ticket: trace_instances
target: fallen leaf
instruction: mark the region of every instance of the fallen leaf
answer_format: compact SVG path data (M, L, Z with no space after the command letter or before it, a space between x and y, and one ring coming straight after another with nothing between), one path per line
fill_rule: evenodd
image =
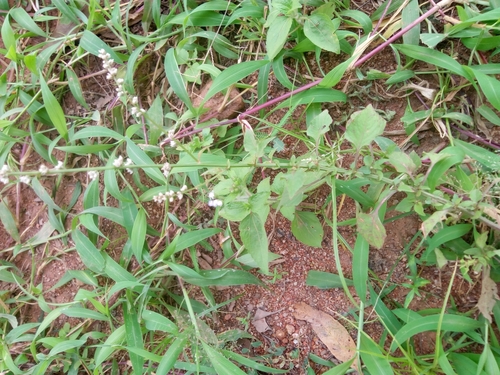
M283 309L278 310L273 312L269 312L262 310L258 308L256 312L252 321L252 323L256 330L260 333L262 333L270 329L270 328L265 319L266 317L277 313L283 310Z
M499 300L498 292L496 283L490 278L490 269L485 267L483 270L482 284L481 289L481 294L477 304L477 306L482 315L492 324L491 314L495 305L497 300Z
M301 302L296 304L294 307L295 310L294 315L295 319L304 320L311 324L312 327L318 337L335 357L342 362L346 362L353 358L356 353L356 345L351 337L345 327L331 316L321 311L317 310L306 304ZM357 366L354 361L351 367L357 370Z

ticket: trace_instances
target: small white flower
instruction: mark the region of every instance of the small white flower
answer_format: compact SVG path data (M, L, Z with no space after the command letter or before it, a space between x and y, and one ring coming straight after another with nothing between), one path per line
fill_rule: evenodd
M123 162L123 156L120 155L120 156L113 161L113 166L116 168L118 168L122 166Z
M183 185L180 190L181 192L185 192L187 190L187 186L185 185Z
M170 147L176 147L176 142L172 140L171 142L170 140Z
M138 97L136 96L134 96L131 101L134 106L136 106L138 103Z
M177 199L180 200L184 197L183 196L182 192L178 191L180 192L177 192Z
M171 168L170 164L167 162L166 162L161 169L162 169L163 173L166 176L164 177L168 177L170 172Z
M39 171L42 175L48 174L47 173L49 169L48 167L43 164L41 166L40 164Z
M122 78L118 78L116 81L117 84L122 85L124 83L124 79Z
M19 178L19 181L22 183L29 184L31 180L29 176L24 175Z
M127 167L128 166L130 166L134 164L132 160L129 158L128 157L124 165ZM126 168L127 173L132 174L133 174L133 170L130 168Z
M131 109L131 113L132 115L136 115L138 111L138 108L136 107L132 107Z
M0 176L0 182L2 182L4 184L8 184L9 182L9 181L8 177L2 176Z
M58 161L57 165L53 168L56 170L59 170L63 168L64 167L64 163L62 161Z
M87 174L89 179L94 180L98 178L99 176L99 172L95 171L88 171Z
M214 200L215 199L215 195L213 191L211 191L208 195L208 196L210 200Z
M223 203L222 201L218 199L213 199L215 200L209 200L208 205L211 207L222 207Z
M154 196L153 199L156 203L162 203L167 199L167 195L164 193L159 193L159 194Z

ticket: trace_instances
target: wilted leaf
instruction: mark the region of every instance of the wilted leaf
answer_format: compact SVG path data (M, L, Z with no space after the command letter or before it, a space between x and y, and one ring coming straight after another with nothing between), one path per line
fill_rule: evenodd
M270 329L265 319L266 317L277 313L283 310L284 308L273 312L269 312L262 310L258 308L252 321L253 326L255 327L257 331L261 333L266 331Z
M293 306L295 310L294 315L296 319L308 321L318 337L335 357L342 362L346 362L353 358L356 353L356 345L344 326L328 314L313 308L306 304L301 302ZM357 366L354 362L351 367L357 370Z
M483 268L483 273L481 291L481 295L477 304L477 307L483 316L491 323L492 323L491 315L497 300L500 300L496 283L490 278L490 271L489 267Z
M369 244L379 249L383 246L386 237L386 233L385 228L379 218L378 213L372 213L368 214L360 212L357 216L357 230Z

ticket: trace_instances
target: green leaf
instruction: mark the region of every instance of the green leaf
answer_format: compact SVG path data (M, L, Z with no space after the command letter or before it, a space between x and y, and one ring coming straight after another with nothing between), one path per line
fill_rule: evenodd
M139 324L137 313L134 306L127 304L125 301L122 306L126 336L127 345L131 348L144 349L144 345L142 337L141 328ZM143 356L139 355L132 351L129 351L130 360L131 360L133 369L135 374L140 374L143 372L144 360Z
M111 356L114 352L122 349L121 346L125 338L126 334L125 325L122 325L112 332L103 344L98 346L95 357L95 363L96 369L105 361L109 360Z
M472 69L473 72L479 84L479 85L485 96L488 99L492 106L498 110L500 110L500 92L499 94L500 81L483 73L476 70Z
M328 132L329 128L333 121L329 114L328 110L324 110L324 111L317 115L312 118L308 124L307 131L307 135L313 139L318 146L321 137L327 132Z
M447 210L438 210L440 211L436 211L425 220L421 225L421 230L424 237L424 238L428 236L437 224L441 223L446 217L448 212Z
M175 252L181 251L195 245L208 238L221 232L222 230L218 228L208 228L204 229L193 231L180 235L178 239L176 247Z
M312 270L308 272L306 283L307 286L312 286L316 287L320 289L328 289L341 288L343 287L341 279L339 275L321 271ZM353 281L349 279L344 279L349 287L353 285Z
M282 16L277 16L273 21L268 30L266 40L266 47L269 60L273 60L282 50L288 38L288 34L293 23L293 19L288 17Z
M80 84L80 82L76 73L69 67L65 69L66 75L68 81L68 85L72 94L79 104L81 105L88 110L89 110L89 108L84 98L82 88Z
M353 254L352 265L352 274L354 286L357 294L361 301L366 304L366 299L368 280L368 270L369 248L369 244L362 235L358 234L356 240Z
M384 226L381 221L377 212L368 213L359 212L357 215L357 230L360 235L371 245L379 249L383 246L386 236L386 231Z
M408 2L407 6L403 8L402 13L402 23L401 28L405 28L417 19L420 15L419 5L418 0L412 0ZM418 45L420 41L420 24L418 24L406 32L403 36L403 43L406 45Z
M424 47L411 45L395 44L394 47L404 54L414 59L420 60L425 62L450 71L451 72L466 78L472 81L472 78L458 62L448 55L432 49Z
M245 248L259 266L259 267L265 275L269 272L268 258L269 258L268 244L267 237L263 222L258 214L252 212L244 219L240 223L239 227L241 239L245 247Z
M155 164L147 154L131 140L127 138L127 154L130 159L137 165L153 165ZM156 182L161 185L165 185L166 181L165 176L161 173L159 168L155 166L156 167L146 167L142 170L152 179Z
M365 109L353 113L346 126L345 138L352 143L357 150L360 150L362 147L367 146L378 136L382 135L387 122L380 116L370 104Z
M146 214L143 208L140 208L135 218L131 235L131 243L132 251L140 264L142 261L142 254L146 235L147 227Z
M478 112L487 120L497 126L500 126L500 117L490 108L486 105L484 104L477 108Z
M71 7L63 0L53 0L51 3L56 6L67 19L72 23L76 25L80 24L80 21Z
M10 210L2 199L0 202L0 219L6 231L16 242L20 242L20 238L15 219L14 218Z
M63 139L68 140L68 132L67 125L64 113L61 106L55 97L42 76L40 76L40 83L42 94L43 101L49 117L52 123Z
M142 318L144 321L147 329L153 331L160 331L170 333L177 335L178 331L177 325L170 320L164 316L156 312L148 310L144 310L142 313Z
M108 321L108 318L104 315L96 311L91 310L86 308L82 308L72 307L63 311L63 314L69 317L77 318L82 319L87 319L104 321Z
M86 145L66 146L59 146L54 148L65 152L66 153L70 153L79 155L83 155L96 154L103 151L116 147L116 145L112 144L94 144L90 145Z
M245 375L245 373L216 350L211 347L206 343L202 342L205 351L217 374L222 375Z
M98 37L89 30L85 30L80 41L80 47L81 47L88 52L98 57L100 49L104 49L106 53L109 53L112 59L118 64L122 64L123 62L121 58L105 43ZM77 24L80 22L76 21L75 24Z
M179 99L181 99L192 112L194 112L194 108L188 93L177 62L174 48L170 48L167 52L165 56L165 72L170 86Z
M310 212L296 210L294 219L291 226L292 232L295 237L300 241L306 245L319 248L322 247L323 234L323 229L321 224L318 218L314 213Z
M73 239L75 243L76 249L83 263L91 270L95 272L101 273L104 269L105 264L104 259L100 252L84 234L79 230L75 229L72 234Z
M71 353L71 350L75 348L79 348L80 347L86 343L86 340L82 339L78 340L71 340L63 341L57 344L52 348L48 354L49 358L56 355L60 353L64 353L66 352Z
M46 37L47 35L33 20L33 19L23 8L18 7L11 9L10 14L16 21L21 27L37 35L42 37Z
M362 331L361 337L360 354L363 361L370 373L371 374L382 374L387 375L394 374L391 363L388 359L382 352L377 344L366 334Z
M315 103L336 102L347 102L347 96L343 92L336 90L328 88L312 88L310 89L299 93L282 102L281 104L276 107L276 109L279 109L287 107L294 107L298 105Z
M63 211L53 200L42 185L40 183L36 177L34 177L31 181L31 186L39 198L49 207L54 210L61 211Z
M234 352L227 350L221 350L222 354L228 358L232 359L247 367L251 368L260 372L268 374L281 374L288 373L288 370L280 370L265 366L248 358Z
M480 322L473 319L458 315L450 314L444 314L442 317L439 313L435 315L425 316L411 321L400 329L396 334L390 348L392 353L399 345L401 345L410 338L422 332L431 331L436 331L440 322L441 324L441 332L465 332L472 331L483 326L483 323Z
M321 13L316 13L309 16L306 20L304 26L304 33L309 40L322 49L338 54L340 51L340 47L339 40L336 34L338 26L338 21L336 26L332 20L325 14Z
M159 363L158 367L156 371L157 374L168 374L170 370L174 367L180 354L184 349L187 339L187 335L180 335L171 343L168 349L163 356L161 361Z
M233 65L229 67L220 73L214 80L203 100L202 104L206 102L217 93L228 88L233 84L237 82L251 74L270 62L267 60L259 60L257 61L251 61L245 62L238 64Z
M359 25L363 28L364 33L367 34L371 32L373 28L373 25L371 20L368 15L358 10L347 10L340 12L340 16L345 17L349 17L357 21Z
M471 144L457 139L458 140L454 140L456 146L460 147L465 153L473 159L480 163L485 169L492 171L500 171L500 155L494 153L476 145Z

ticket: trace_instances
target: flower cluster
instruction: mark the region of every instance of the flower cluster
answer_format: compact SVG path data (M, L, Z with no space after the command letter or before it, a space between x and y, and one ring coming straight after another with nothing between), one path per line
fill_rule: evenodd
M215 199L215 195L213 191L211 191L208 195L209 199L208 204L210 207L222 207L223 203L221 200L217 199Z
M161 169L162 169L164 176L168 178L169 174L170 174L171 166L167 161L162 167Z
M175 135L175 131L176 130L172 129L170 130L169 130L167 135L167 139L170 143L171 148L172 147L176 147L176 143L174 139Z
M146 112L144 109L139 107L138 104L138 96L137 98L136 96L132 98L132 104L131 113L133 116L140 117Z
M29 184L31 180L29 176L23 175L25 176L20 176L19 181L22 183Z
M7 184L9 183L8 173L10 170L9 166L5 164L4 164L0 170L0 182Z
M114 61L111 57L109 53L107 53L104 49L100 49L99 51L99 55L98 55L103 61L103 68L107 70L107 74L106 78L109 80L113 79L116 75L118 71L119 70L112 65L114 65Z
M159 194L154 196L153 199L156 203L162 203L164 202L168 199L169 202L172 203L176 197L180 201L183 197L183 192L187 191L187 187L185 184L178 192L174 192L173 190L163 193L159 193Z
M95 171L88 171L87 174L89 179L93 180L98 179L99 175L99 172Z

